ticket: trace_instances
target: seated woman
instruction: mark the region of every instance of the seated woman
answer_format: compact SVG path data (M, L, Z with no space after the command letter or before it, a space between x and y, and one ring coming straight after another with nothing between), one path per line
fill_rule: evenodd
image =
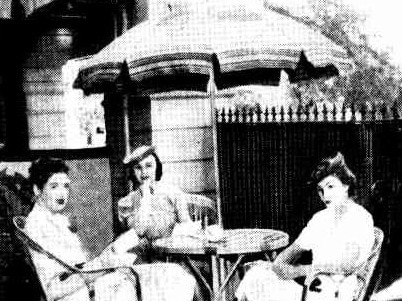
M132 265L137 255L125 252L138 242L138 237L134 231L128 232L111 244L97 257L88 261L89 255L83 248L77 234L73 232L65 209L69 200L70 184L67 165L61 159L42 158L33 162L30 171L30 176L36 197L34 206L27 218L25 229L27 234L43 248L68 264L76 266L86 270L120 266L132 266L139 275L140 283L136 283L128 269L119 269L114 272L106 274L68 274L67 269L46 254L31 250L32 259L44 291L48 300L79 301L90 300L93 293L96 301L104 300L115 301L136 300L137 294L136 286L141 285L142 300L192 300L194 291L195 280L179 266L172 264L148 265ZM182 294L177 294L178 290Z
M118 201L118 212L119 218L124 230L130 229L134 229L145 246L153 239L170 236L173 231L183 233L185 232L194 233L199 230L200 225L191 221L184 193L174 186L168 185L161 181L162 173L162 165L153 146L140 146L125 158L123 162L127 166L130 179L133 185L133 191L123 198ZM153 260L150 250L144 253L143 259L147 261Z
M296 240L288 248L281 252L273 263L263 262L252 267L242 281L236 293L237 299L250 301L261 300L301 300L303 287L293 280L300 277L306 277L305 284L309 285L317 272L336 273L352 273L366 261L374 243L374 229L372 217L364 208L356 203L352 197L356 180L354 175L347 166L341 153L337 153L336 156L324 159L316 168L312 174L312 180L316 184L319 196L327 208L315 214ZM349 277L346 284L350 287L344 292L341 300L352 300L352 295L357 285L355 277ZM312 251L312 264L294 265L295 260L306 251ZM316 300L327 300L323 295L326 289L314 287L313 291L322 291L316 295ZM313 284L319 285L317 279Z

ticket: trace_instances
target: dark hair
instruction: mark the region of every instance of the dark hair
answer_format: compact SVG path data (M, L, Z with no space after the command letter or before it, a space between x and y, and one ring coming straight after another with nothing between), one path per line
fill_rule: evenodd
M32 162L30 169L29 167L30 180L33 185L37 185L39 189L43 189L44 186L48 180L53 174L58 173L68 173L69 169L65 162L61 159L49 157L42 157Z
M131 180L134 188L138 187L139 185L138 179L136 177L134 173L133 168L138 162L139 161L133 161L129 164L127 165L128 171L129 180ZM155 180L158 181L162 178L163 171L162 164L158 156L155 152L152 152L150 155L154 157L156 162Z
M355 192L356 181L356 177L346 164L344 157L339 151L333 156L325 158L318 164L314 170L311 175L312 183L317 184L326 177L330 175L336 176L342 183L349 186L348 192L349 196L353 196Z

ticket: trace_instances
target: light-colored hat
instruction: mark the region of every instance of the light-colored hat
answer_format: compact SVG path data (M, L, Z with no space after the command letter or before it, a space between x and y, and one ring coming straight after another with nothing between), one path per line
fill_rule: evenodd
M124 158L123 163L124 164L126 165L135 163L140 161L146 157L152 154L155 154L155 147L146 145L143 145L135 149L129 154Z

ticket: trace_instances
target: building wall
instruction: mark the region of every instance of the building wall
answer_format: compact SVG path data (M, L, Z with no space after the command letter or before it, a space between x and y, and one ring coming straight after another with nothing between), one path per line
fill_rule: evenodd
M66 148L66 122L65 118L66 104L63 100L62 67L65 62L73 56L73 38L74 32L72 29L60 27L61 28L54 28L39 30L31 35L30 51L28 52L23 65L23 88L26 96L27 104L27 111L29 142L29 146L30 150L45 149Z
M215 194L215 186L213 156L213 147L210 110L209 98L204 96L187 94L170 94L166 96L157 96L151 97L151 113L152 135L152 143L156 146L164 167L164 178L187 192L211 195Z

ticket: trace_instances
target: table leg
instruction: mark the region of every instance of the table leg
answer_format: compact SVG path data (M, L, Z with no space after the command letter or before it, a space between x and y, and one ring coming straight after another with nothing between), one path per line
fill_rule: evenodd
M245 256L244 254L243 254L238 257L238 258L229 272L224 279L221 285L220 286L218 293L218 296L222 294L224 291L228 283L238 268L238 267Z
M220 257L219 260L220 269L219 267L220 274L219 277L220 282L219 280L220 285L219 292L218 291L219 296L222 301L226 301L226 290L221 290L222 280L223 282L226 276L226 264L225 266L226 261L224 258Z
M197 277L201 280L204 286L208 291L209 295L211 299L211 301L214 296L214 292L211 288L208 282L198 269L193 263L189 257L185 256L185 261L187 265L193 273Z
M220 286L219 275L220 277L219 270L219 266L218 257L215 255L211 255L211 262L212 282L212 290L214 294L213 299L213 300L218 301L220 301L220 293L219 295Z

